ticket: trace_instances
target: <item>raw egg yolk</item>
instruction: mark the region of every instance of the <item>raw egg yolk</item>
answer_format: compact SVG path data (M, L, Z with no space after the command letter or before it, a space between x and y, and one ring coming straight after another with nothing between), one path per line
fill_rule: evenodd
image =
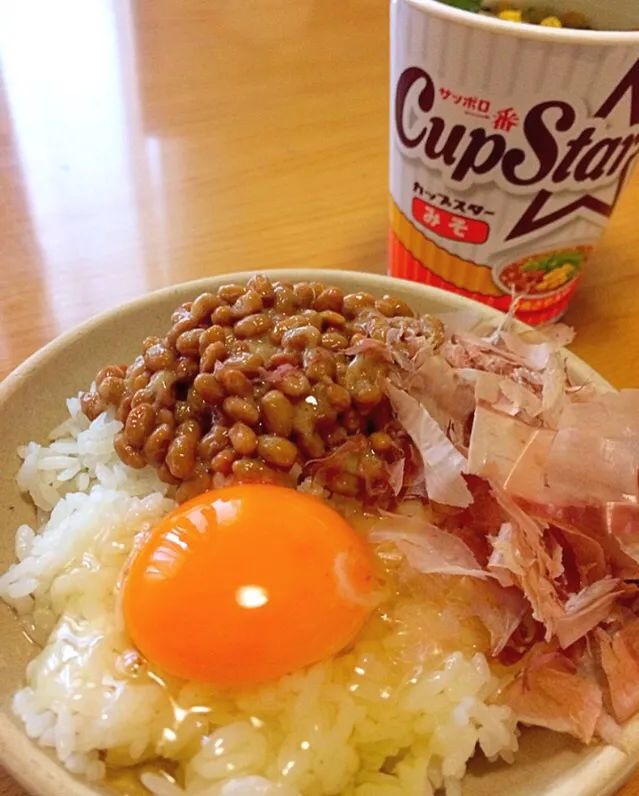
M180 506L154 528L133 555L123 583L123 608L126 627L134 644L151 663L176 677L234 687L257 685L337 654L353 640L375 605L372 555L367 544L336 511L317 499L288 488L255 484L234 486L208 492Z

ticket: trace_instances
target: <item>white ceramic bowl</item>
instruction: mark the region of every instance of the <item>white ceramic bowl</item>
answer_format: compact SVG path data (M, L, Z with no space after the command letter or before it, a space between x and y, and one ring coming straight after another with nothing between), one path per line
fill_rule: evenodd
M96 372L106 363L129 361L137 352L143 337L166 331L172 310L181 303L228 282L244 282L253 274L245 273L205 279L158 291L100 316L56 340L29 359L0 385L0 502L2 521L0 532L0 572L13 561L13 536L18 523L33 521L34 509L18 491L15 478L19 463L15 448L31 439L44 440L49 430L62 420L65 414L64 399L89 385ZM523 732L521 753L513 766L475 761L465 783L464 796L605 796L614 793L639 761L639 719L627 727L628 755L604 746L585 748L561 735L535 730ZM33 796L96 796L110 791L78 781L25 736L22 726L12 716L10 706L12 694L21 684L25 666L34 649L24 637L13 614L4 604L0 605L0 761ZM365 273L309 270L270 271L272 277L294 281L315 280L335 284L351 292L364 290L376 294L392 293L408 301L417 311L434 313L458 309L471 309L487 319L499 319L500 314L470 300L421 285ZM583 362L568 353L571 372L576 379L605 385L605 381Z

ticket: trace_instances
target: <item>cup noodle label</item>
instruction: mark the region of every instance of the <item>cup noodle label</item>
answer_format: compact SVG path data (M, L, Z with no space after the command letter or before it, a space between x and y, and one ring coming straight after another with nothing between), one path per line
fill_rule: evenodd
M639 48L560 44L511 37L438 18L404 0L393 0L391 7L391 123L390 160L391 222L391 273L465 294L504 310L510 306L514 286L528 295L519 301L519 316L533 323L551 320L563 312L578 283L580 264L549 276L538 287L522 286L527 263L564 251L555 261L558 270L564 255L569 263L585 259L602 232L639 153Z

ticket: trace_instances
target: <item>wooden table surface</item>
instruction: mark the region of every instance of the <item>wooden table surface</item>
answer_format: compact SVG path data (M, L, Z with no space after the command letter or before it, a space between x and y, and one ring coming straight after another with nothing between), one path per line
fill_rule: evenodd
M96 313L164 285L234 270L303 266L384 271L387 233L387 62L388 32L386 0L160 0L132 2L113 0L24 0L0 4L0 378L50 339ZM574 349L617 386L639 386L639 178L628 188L566 319L579 330ZM24 796L24 791L0 770L0 796ZM639 796L639 776L622 791L623 796Z

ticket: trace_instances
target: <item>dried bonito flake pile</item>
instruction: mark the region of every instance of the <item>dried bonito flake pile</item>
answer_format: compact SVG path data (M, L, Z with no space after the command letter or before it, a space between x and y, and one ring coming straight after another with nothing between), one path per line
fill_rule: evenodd
M570 733L588 744L595 736L622 745L619 725L639 710L639 506L639 390L598 392L591 384L572 384L561 349L573 339L572 330L560 325L535 332L519 332L507 322L487 330L464 312L438 318L416 314L402 300L343 291L317 283L272 282L258 275L246 285L227 285L177 309L166 336L145 341L143 353L130 365L104 369L82 404L90 418L112 404L125 425L116 448L123 461L135 468L151 462L175 488L178 500L233 481L276 481L327 496L362 501L379 515L369 541L403 556L407 578L419 573L467 578L473 589L469 609L490 632L493 658L503 666L507 683L501 697L522 722ZM412 499L428 508L430 520L396 511Z

